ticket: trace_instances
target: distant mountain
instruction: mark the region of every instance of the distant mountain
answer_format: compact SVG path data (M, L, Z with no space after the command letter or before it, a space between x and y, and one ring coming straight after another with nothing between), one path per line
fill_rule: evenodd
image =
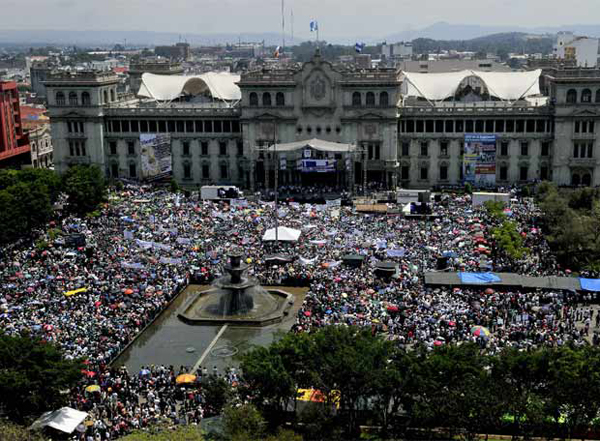
M534 35L526 33L511 32L509 33L499 33L471 39L463 40L439 40L428 38L419 38L412 40L413 50L416 53L432 53L451 50L477 52L493 53L501 55L503 59L507 58L508 53L540 53L547 54L551 52L555 37L548 35Z
M275 33L230 33L208 34L162 32L140 31L67 31L45 30L6 30L0 29L0 44L33 45L52 45L107 46L112 46L116 44L122 44L126 41L127 45L144 46L166 45L173 44L179 41L185 41L193 45L238 43L238 41L247 42L260 42L264 40L266 45L272 46L281 44L281 34ZM291 37L286 35L286 44L292 43Z
M491 26L452 24L445 22L439 22L418 30L408 30L395 33L386 36L386 42L411 41L417 38L428 38L438 40L469 40L495 34L517 33L528 34L549 34L554 35L561 31L571 31L578 35L594 37L600 37L600 25L569 25L550 27L532 27L506 26Z

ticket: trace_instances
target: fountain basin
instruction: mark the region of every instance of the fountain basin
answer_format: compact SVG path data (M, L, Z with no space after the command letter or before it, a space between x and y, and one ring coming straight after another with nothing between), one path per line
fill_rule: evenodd
M229 324L241 326L265 326L282 321L294 304L294 299L293 295L285 291L277 289L266 290L261 287L256 287L258 292L250 294L253 301L250 309L223 312L223 304L229 304L228 296L236 294L227 288L218 287L200 292L183 306L178 314L179 319L190 325Z

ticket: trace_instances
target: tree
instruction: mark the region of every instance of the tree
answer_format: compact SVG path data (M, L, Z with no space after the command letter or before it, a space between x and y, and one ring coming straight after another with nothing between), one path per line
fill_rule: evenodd
M105 200L106 194L106 182L99 168L95 166L73 166L65 174L63 178L63 188L68 197L69 206L77 213L82 215L95 210L100 203Z
M234 406L229 406L224 409L224 414L223 418L225 439L233 441L260 441L265 431L265 420L257 409L252 404L247 404L238 407Z
M220 415L223 409L231 399L233 395L231 387L224 378L215 375L211 375L204 379L203 378L202 387L202 395L205 405L205 416L208 417L218 415Z
M14 421L21 423L38 416L43 412L59 408L66 404L66 396L61 392L72 387L81 376L81 369L85 366L78 360L65 360L58 349L53 345L36 338L25 336L14 337L0 334L0 403L4 408L7 415Z
M21 441L44 441L44 437L37 432L33 432L24 427L17 425L11 423L7 421L0 421L0 440Z

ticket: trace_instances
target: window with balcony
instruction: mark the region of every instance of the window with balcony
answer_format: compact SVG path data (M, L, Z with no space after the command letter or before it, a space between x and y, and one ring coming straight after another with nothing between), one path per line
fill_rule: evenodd
M519 169L519 173L520 181L527 181L528 179L528 166L524 165L521 165Z
M507 141L502 141L500 144L500 155L503 156L508 156L509 146L509 142Z
M439 172L440 180L447 180L448 178L448 169L447 165L441 165L440 168Z
M366 97L366 105L369 106L374 106L375 104L375 96L373 92L367 92Z
M403 144L402 145L401 156L409 156L410 154L410 142L406 141L401 143Z
M271 94L267 92L264 92L262 96L262 105L265 107L271 106L272 105L271 100Z
M584 103L591 103L592 101L592 93L590 89L585 89L582 91L581 98L581 102Z
M424 166L421 166L420 171L420 179L423 180L428 180L428 167Z
M135 143L132 141L128 141L127 143L128 155L135 155Z
M401 180L406 181L410 179L409 172L410 174L410 167L407 165L402 165L401 168Z
M285 106L285 97L284 93L280 92L279 91L276 95L276 106Z
M187 162L186 162L184 163L183 164L183 178L186 179L191 179L192 175L191 170L191 164Z
M508 177L508 167L505 165L504 165L500 167L500 174L499 179L502 181L507 181Z
M443 156L447 156L448 154L449 146L449 142L447 141L441 141L440 144L440 155Z
M189 156L190 154L190 142L188 141L183 141L182 144L182 155L185 156Z
M204 156L208 156L208 142L206 141L202 141L201 144L201 155Z
M352 96L352 105L355 106L360 106L362 105L362 101L360 92L354 92Z
M207 164L203 164L202 167L202 178L206 180L210 179L210 166Z
M567 103L572 104L576 103L577 101L577 92L575 89L571 89L567 91L566 100Z
M77 106L78 104L78 96L76 92L70 92L68 97L70 106Z
M56 99L56 104L60 106L60 105L64 105L66 104L65 100L65 96L63 92L59 91L60 92L57 92L55 97Z
M227 143L225 142L220 142L219 145L219 155L222 156L226 156L227 154Z
M384 92L381 92L379 96L379 102L380 106L385 107L389 106L389 96L388 92Z
M109 151L111 155L117 155L117 142L115 141L110 141L109 144Z
M426 141L424 141L420 143L420 156L428 156L428 142Z
M549 156L550 148L550 143L549 141L545 141L541 143L541 156Z
M529 154L529 143L526 141L524 141L520 143L520 152L521 156L528 156Z
M220 167L220 178L223 179L227 179L228 175L228 168L226 164L221 164Z
M90 95L87 91L83 91L81 95L81 99L82 105L87 106L91 105L91 99Z
M593 158L593 146L594 146L593 142L575 142L573 146L573 158Z
M130 163L129 166L129 177L134 179L137 178L137 174L136 165L135 163Z
M252 106L258 106L258 97L257 93L253 92L252 91L249 95L249 105Z

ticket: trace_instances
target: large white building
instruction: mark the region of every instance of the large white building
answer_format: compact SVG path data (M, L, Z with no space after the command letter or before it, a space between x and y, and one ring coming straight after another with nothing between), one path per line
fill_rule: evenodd
M598 58L599 40L596 38L580 37L576 36L571 32L559 32L557 36L557 41L553 48L554 56L560 60L574 60L577 66L590 68L598 66Z
M142 164L140 137L151 134L169 135L173 177L183 185L234 184L247 188L273 187L276 171L281 184L319 184L346 187L362 183L419 188L464 184L470 146L466 141L480 135L493 143L492 155L486 154L487 165L475 165L495 186L549 179L561 185L600 185L600 155L595 134L600 116L600 71L593 69L555 69L547 72L540 83L540 71L520 73L466 70L441 74L406 73L395 69L359 69L346 65L333 65L316 54L311 62L246 72L238 79L217 81L210 76L156 82L160 76L148 82L146 96L156 94L160 100L142 99L116 94L117 78L109 73L58 74L47 81L56 170L63 172L72 164L96 164L110 177L140 179ZM305 168L306 151L275 153L266 146L315 139L358 146L354 153L313 152L310 159L327 163L327 171Z

